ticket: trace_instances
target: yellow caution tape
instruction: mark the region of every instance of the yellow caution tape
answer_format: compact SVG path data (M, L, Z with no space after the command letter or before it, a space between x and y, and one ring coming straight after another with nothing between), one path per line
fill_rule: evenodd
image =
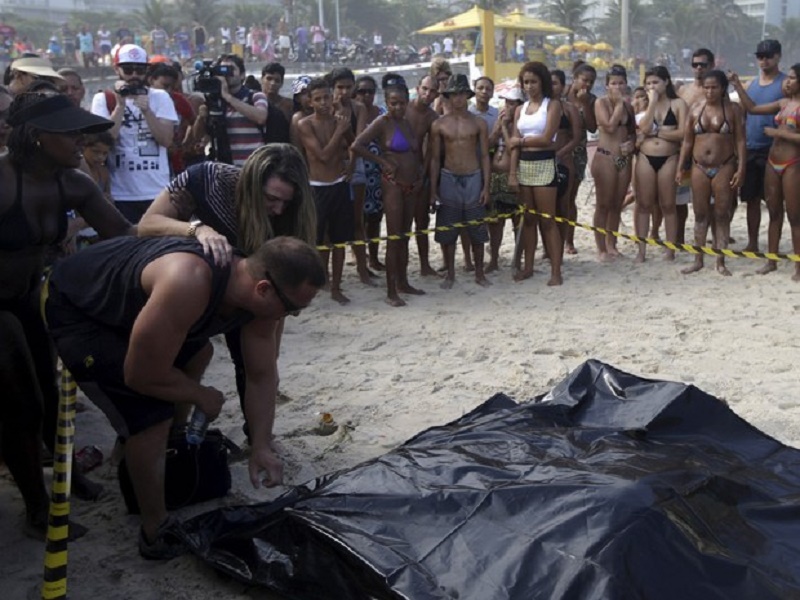
M787 260L793 262L800 262L800 255L796 254L744 251L740 251L687 244L677 244L652 238L645 238L632 234L608 230L554 215L520 207L520 209L512 213L504 213L479 219L456 223L449 226L442 226L421 230L410 231L399 235L385 236L334 244L316 246L319 251L325 251L388 241L398 241L432 233L456 230L492 222L527 213L582 229L636 242L697 255L702 253L711 256L722 256L735 258L764 259L775 261Z

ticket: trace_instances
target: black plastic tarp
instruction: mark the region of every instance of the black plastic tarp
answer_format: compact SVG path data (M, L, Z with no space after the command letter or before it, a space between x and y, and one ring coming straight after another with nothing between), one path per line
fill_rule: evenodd
M776 442L734 414L725 403L690 385L643 379L590 360L544 397L520 405L500 393L456 422L426 430L386 455L296 488L269 504L224 508L196 517L187 523L194 551L209 564L241 580L261 584L292 599L458 599L462 600L537 599L757 600L800 598L800 452Z

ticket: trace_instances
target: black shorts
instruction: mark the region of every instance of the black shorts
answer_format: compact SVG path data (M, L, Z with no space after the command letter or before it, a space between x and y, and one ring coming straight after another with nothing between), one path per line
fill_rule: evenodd
M745 180L740 192L740 198L742 202L760 201L765 198L764 185L765 170L770 149L766 148L764 149L747 149L747 156L745 176Z
M52 289L46 305L46 316L50 332L55 341L63 363L88 398L104 412L119 435L125 438L143 431L174 416L175 404L136 392L124 383L124 364L129 342L129 331L114 329L87 319ZM191 358L204 347L207 341L203 340L184 344L173 364L178 368L184 368Z
M119 211L130 223L137 224L141 219L149 208L153 201L151 200L146 200L142 201L114 201L115 206Z
M354 211L350 188L350 184L345 180L334 184L321 186L315 184L311 187L315 203L317 215L317 244L332 243L341 243L354 240L355 234Z

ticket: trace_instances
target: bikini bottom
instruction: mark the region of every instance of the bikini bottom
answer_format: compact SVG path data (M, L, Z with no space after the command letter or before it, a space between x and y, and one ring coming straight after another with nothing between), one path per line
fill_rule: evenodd
M381 176L384 181L390 184L398 187L405 196L409 195L413 193L414 189L414 184L406 184L398 182L395 177L386 173L382 173Z
M619 172L623 171L630 163L630 156L616 155L606 149L598 147L596 150L598 153L612 157L616 170Z
M710 179L714 179L722 167L728 164L736 159L736 155L731 155L724 161L715 167L708 167L701 164L695 160L693 160L693 164Z
M640 155L645 157L649 163L654 172L657 174L664 165L673 155L663 156L655 156L647 155L642 152Z
M781 178L785 170L789 167L794 164L800 163L800 157L796 157L784 162L777 163L770 158L768 158L768 163L775 173Z

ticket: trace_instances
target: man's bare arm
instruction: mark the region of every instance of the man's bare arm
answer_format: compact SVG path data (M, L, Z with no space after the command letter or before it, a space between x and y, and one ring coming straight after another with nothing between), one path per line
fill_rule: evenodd
M247 376L244 408L250 430L250 438L252 446L249 468L251 482L256 489L262 483L268 487L280 484L282 480L282 463L276 455L272 446L277 388L277 364L276 339L277 321L261 319L250 322L242 329L241 344L245 371ZM260 471L265 471L265 479L259 476Z
M153 261L142 272L142 286L149 295L148 300L136 319L131 334L124 365L125 384L137 392L169 402L194 402L212 419L218 415L222 405L222 394L216 390L201 385L190 378L173 364L192 326L205 311L211 293L211 271L202 258L187 254L169 254Z

